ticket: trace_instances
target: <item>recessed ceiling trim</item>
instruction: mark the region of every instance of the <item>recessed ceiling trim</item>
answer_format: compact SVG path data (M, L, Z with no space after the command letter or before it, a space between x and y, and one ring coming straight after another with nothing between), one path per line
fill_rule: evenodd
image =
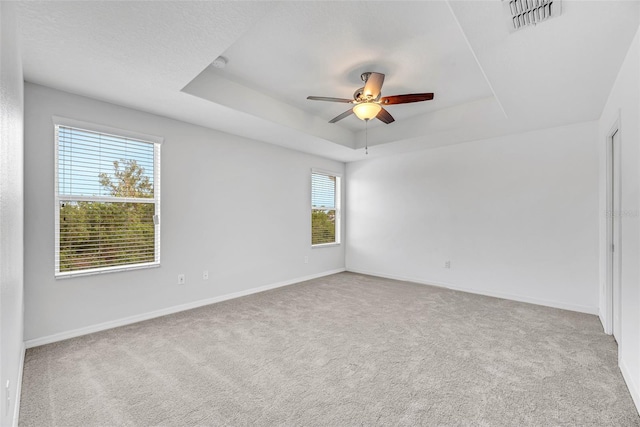
M451 14L463 37L478 67L491 91L505 118L509 118L507 113L498 96L482 65L479 61L477 56L470 42L451 5L451 0L447 0L446 2Z

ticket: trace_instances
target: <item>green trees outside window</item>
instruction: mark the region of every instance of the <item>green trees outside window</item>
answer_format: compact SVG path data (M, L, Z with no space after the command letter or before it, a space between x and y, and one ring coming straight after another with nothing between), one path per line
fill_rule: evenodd
M79 201L60 201L59 267L61 272L81 270L119 265L153 262L155 258L155 228L154 221L155 203ZM114 174L100 173L99 178L100 185L113 197L126 198L143 198L153 200L153 184L143 168L134 160L113 161Z
M312 210L312 244L314 245L318 244L333 243L336 241L335 234L335 210L324 211L318 210Z

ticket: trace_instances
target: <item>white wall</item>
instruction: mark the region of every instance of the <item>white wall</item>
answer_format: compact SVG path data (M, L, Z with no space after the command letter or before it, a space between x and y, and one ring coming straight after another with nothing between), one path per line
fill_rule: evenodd
M208 129L28 83L25 92L25 339L43 342L85 328L170 307L315 275L344 268L344 246L310 249L310 175L312 167L343 173L345 164ZM163 137L161 184L162 193L161 268L156 268L59 280L54 279L54 143L52 115L60 116ZM183 286L176 285L179 273L186 273L187 283ZM209 280L202 280L202 270L209 270ZM304 256L309 256L309 264L304 264Z
M610 130L616 121L620 119L621 169L621 216L621 302L621 333L619 339L619 355L620 367L636 404L640 409L640 297L640 146L640 32L634 39L610 95L599 122L598 142L600 171L600 291L600 312L604 322L606 297L605 293L607 244L606 225L607 198L606 189L607 156L606 145Z
M22 361L24 356L23 339L23 143L23 87L22 68L17 38L16 17L13 4L9 2L0 2L0 200L0 388L0 426L11 426L17 411L17 405L20 387ZM10 401L7 408L7 392L5 388L7 381L11 381L8 392Z
M597 124L591 122L479 141L347 164L347 209L348 220L346 265L349 270L446 286L463 290L592 313L598 313L598 169L596 144ZM443 268L447 260L451 260L451 269Z

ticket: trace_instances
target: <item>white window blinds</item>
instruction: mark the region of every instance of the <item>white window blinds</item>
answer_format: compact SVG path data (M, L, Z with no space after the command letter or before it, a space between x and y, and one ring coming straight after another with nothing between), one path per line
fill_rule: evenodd
M56 276L68 276L158 265L160 260L160 144L136 139L62 125L55 125L56 151L56 239L55 270Z
M335 244L340 243L340 176L335 174L316 171L312 171L311 184L312 203L311 210L311 231L312 245Z

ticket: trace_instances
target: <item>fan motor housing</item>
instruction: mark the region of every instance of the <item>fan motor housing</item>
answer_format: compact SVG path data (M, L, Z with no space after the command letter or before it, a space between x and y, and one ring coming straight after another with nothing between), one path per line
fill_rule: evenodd
M381 96L381 91L376 98L372 98L364 96L364 87L362 87L357 89L354 93L353 97L355 101L360 102L368 101L372 101L376 102L380 100ZM369 73L364 73L367 74L371 74Z

